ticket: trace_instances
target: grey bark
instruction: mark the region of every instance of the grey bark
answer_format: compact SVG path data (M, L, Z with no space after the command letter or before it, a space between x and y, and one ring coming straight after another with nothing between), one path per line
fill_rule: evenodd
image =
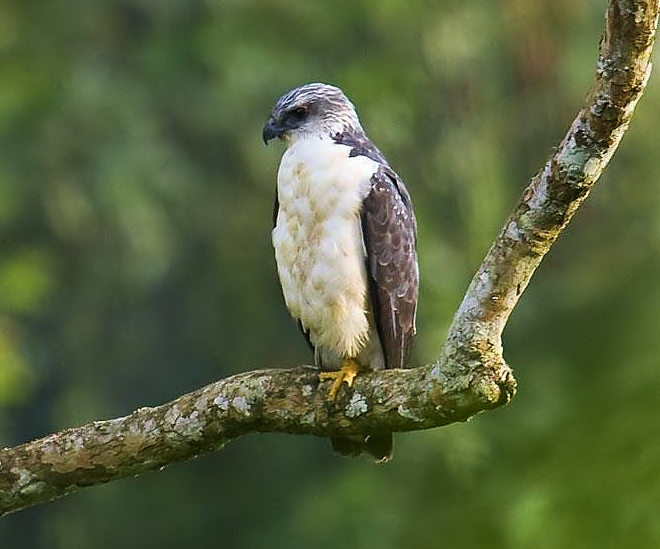
M388 370L359 375L351 389L343 390L334 404L325 400L329 382L320 383L316 371L308 367L247 372L224 379L158 407L139 409L126 417L95 422L0 451L0 514L5 514L68 494L79 488L134 475L217 449L238 436L253 432L280 432L328 437L367 432L415 430L433 428L469 418L479 412L506 404L515 394L516 382L503 357L501 335L509 316L541 260L582 203L614 153L629 124L636 105L648 81L651 68L650 58L657 25L659 1L609 0L605 31L600 46L595 81L585 104L554 153L530 183L477 271L455 316L437 362L409 370Z

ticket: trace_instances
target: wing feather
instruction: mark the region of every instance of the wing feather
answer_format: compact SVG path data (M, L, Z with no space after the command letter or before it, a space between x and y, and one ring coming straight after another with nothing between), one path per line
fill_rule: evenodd
M409 195L402 180L387 165L381 165L371 179L371 188L363 203L361 218L363 236L367 253L367 266L372 304L387 368L403 367L407 359L411 344L416 332L415 324L419 284L418 266L416 248L416 223Z

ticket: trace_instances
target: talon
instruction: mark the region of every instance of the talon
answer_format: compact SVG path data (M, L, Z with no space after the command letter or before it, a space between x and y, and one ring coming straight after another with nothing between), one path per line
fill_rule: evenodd
M347 358L342 361L342 364L340 370L334 371L325 371L319 373L319 378L321 381L329 379L334 380L325 400L332 402L335 401L338 392L343 382L345 382L351 388L354 380L354 379L359 371L359 364L353 359Z

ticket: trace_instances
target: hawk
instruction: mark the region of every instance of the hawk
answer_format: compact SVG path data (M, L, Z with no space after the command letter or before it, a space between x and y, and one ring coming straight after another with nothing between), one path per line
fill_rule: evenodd
M299 324L314 353L314 360L321 380L333 379L327 400L334 401L344 381L350 387L356 374L361 371L404 367L416 331L415 322L418 297L418 266L416 248L416 223L409 194L403 182L376 146L367 138L352 103L338 87L320 83L311 83L293 89L278 99L263 129L264 143L278 136L287 146L279 165L272 237L279 279L287 308ZM361 436L330 439L334 450L344 455L356 456L366 451L378 461L388 461L392 454L392 432L377 432Z

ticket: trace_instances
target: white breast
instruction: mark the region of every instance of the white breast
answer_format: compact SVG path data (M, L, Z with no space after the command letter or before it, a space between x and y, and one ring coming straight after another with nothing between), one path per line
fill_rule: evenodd
M367 340L369 332L365 254L360 221L360 209L363 198L369 192L371 175L376 171L376 163L363 156L349 157L350 147L339 145L327 138L310 137L293 143L283 155L278 174L278 190L279 210L272 235L279 276L286 304L291 313L306 328L315 347L324 347L341 356L356 356Z

